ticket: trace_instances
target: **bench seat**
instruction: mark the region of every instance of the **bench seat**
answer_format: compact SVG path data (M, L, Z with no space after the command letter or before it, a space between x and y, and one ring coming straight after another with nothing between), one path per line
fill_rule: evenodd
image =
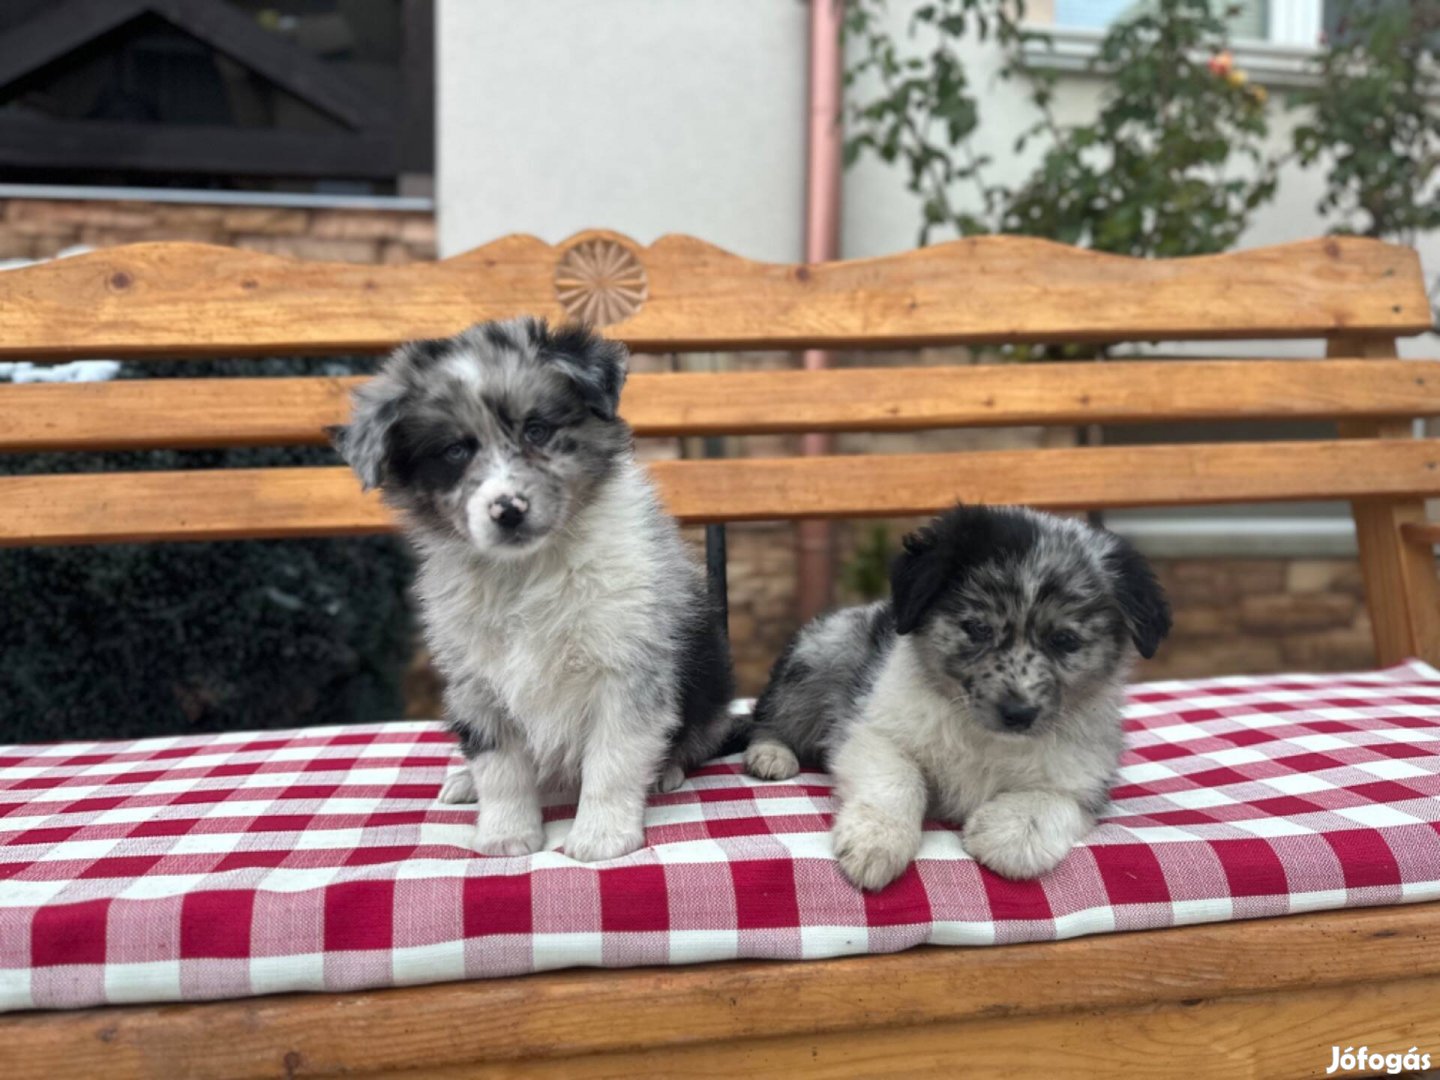
M887 890L866 896L844 882L830 854L831 787L825 774L808 770L789 783L748 779L733 756L704 767L675 792L651 797L644 850L604 864L578 864L559 852L574 807L558 802L546 810L547 850L529 858L485 858L469 851L474 808L437 802L442 777L460 761L452 736L429 722L0 748L0 1008L11 1010L244 997L290 991L345 991L592 966L676 965L738 958L795 960L898 951L921 945L985 946L1440 898L1440 671L1417 661L1375 673L1238 677L1135 685L1129 694L1127 751L1113 806L1098 830L1054 872L1033 883L1006 882L967 858L953 829L931 821L916 865Z

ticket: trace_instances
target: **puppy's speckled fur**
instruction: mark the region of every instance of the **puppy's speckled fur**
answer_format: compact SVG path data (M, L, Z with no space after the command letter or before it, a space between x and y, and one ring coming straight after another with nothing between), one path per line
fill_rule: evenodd
M623 347L578 328L552 329L538 319L481 324L452 339L407 343L355 394L352 425L333 432L337 446L362 479L398 511L420 560L416 589L429 646L446 681L446 718L458 736L469 768L447 779L441 798L451 802L479 801L476 850L497 856L534 853L542 844L541 786L579 787L579 806L564 850L584 861L617 857L642 846L645 793L654 784L675 787L689 768L715 753L729 733L732 680L727 645L701 576L633 453L631 431L616 413L628 357Z
M833 830L834 849L845 873L861 888L880 889L904 871L919 848L926 813L964 823L962 840L970 856L1012 879L1037 877L1056 866L1104 808L1122 747L1121 709L1132 653L1151 657L1171 626L1168 605L1147 563L1125 540L1082 523L1020 508L956 507L910 538L892 567L892 600L830 613L804 628L775 667L758 704L746 762L752 774L773 780L795 775L801 758L823 763L833 772L840 804Z

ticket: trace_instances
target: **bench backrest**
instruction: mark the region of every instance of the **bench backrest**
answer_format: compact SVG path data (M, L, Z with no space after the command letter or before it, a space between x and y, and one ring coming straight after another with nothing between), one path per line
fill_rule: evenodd
M1396 360L1395 339L1431 329L1431 312L1415 252L1371 240L1333 238L1202 258L1150 262L1103 255L1027 238L979 237L883 258L805 265L754 263L689 237L668 236L647 247L599 230L554 245L516 235L439 263L393 267L300 262L242 250L181 243L134 244L0 273L0 358L34 360L112 357L143 359L377 353L409 338L445 336L479 320L526 314L589 321L641 352L897 347L967 343L1326 338L1325 360L1206 360L634 375L621 409L640 435L698 435L1287 418L1341 420L1340 440L979 452L656 462L653 469L670 509L686 522L926 514L962 499L1067 509L1331 498L1353 499L1380 659L1440 655L1440 604L1422 498L1440 495L1440 441L1412 439L1412 418L1440 413L1440 363ZM340 467L0 477L0 545L335 535L388 529L386 512ZM325 425L344 422L349 380L316 377L0 385L0 452L321 444Z

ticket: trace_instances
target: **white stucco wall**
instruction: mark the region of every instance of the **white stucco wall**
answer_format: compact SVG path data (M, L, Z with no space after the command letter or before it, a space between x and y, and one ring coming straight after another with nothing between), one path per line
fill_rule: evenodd
M437 7L438 166L437 189L442 254L452 254L510 232L530 232L554 243L585 227L612 227L646 243L667 232L685 231L756 258L796 260L802 252L807 8L800 0L439 0Z

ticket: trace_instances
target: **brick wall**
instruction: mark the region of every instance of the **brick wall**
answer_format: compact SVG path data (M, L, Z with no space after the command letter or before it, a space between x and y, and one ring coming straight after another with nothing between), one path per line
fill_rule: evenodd
M1343 670L1374 664L1357 565L1353 559L1213 559L1157 560L1157 569L1176 606L1176 632L1156 660L1143 664L1136 677L1157 678L1294 669ZM0 201L0 258L44 258L75 245L105 246L143 240L179 239L227 244L301 258L377 263L400 263L435 258L435 223L430 213L24 199ZM731 631L742 692L757 693L775 656L795 627L795 536L791 525L739 525L729 529ZM969 449L1053 445L1073 438L1064 430L1011 429L840 438L840 452ZM411 715L435 715L438 684L420 657L408 680ZM854 565L875 524L840 522L834 527L838 567ZM727 452L738 457L795 453L795 440L769 437L727 440ZM919 354L872 355L865 364L969 362L967 353L929 349ZM754 368L788 367L790 358L780 353L724 357L727 366ZM645 440L641 447L643 458L672 457L681 451L674 441ZM636 357L637 371L670 368L674 358ZM885 522L892 548L902 533L918 522ZM687 531L699 551L700 531ZM840 599L856 599L842 584Z
M417 211L318 209L108 201L13 199L0 201L0 258L48 258L73 245L100 247L150 240L182 240L231 245L306 259L376 263L402 263L435 258L435 225L433 213Z

